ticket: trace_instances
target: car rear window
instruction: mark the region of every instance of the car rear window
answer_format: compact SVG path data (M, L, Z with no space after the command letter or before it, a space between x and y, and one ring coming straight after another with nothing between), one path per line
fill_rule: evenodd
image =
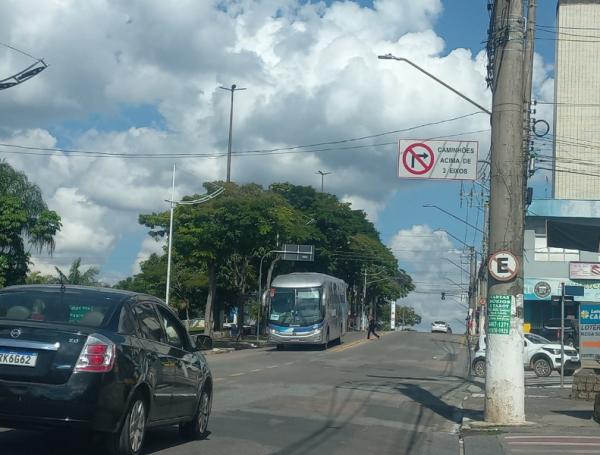
M100 292L83 291L70 289L63 291L59 289L49 291L45 290L29 290L5 292L0 293L0 320L15 320L58 323L94 327L101 327L109 320L113 313L117 303L115 296L104 294Z

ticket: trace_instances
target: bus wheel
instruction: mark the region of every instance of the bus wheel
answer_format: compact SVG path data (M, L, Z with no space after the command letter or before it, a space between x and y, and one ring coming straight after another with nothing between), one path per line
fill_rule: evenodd
M330 342L330 335L329 330L328 328L326 336L326 340L324 344L322 346L322 350L327 350L328 347Z

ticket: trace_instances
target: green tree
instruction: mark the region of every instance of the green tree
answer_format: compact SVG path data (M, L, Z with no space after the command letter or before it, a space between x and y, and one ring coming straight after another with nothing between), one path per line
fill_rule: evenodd
M86 286L96 286L100 284L96 278L99 273L99 269L92 267L88 268L85 272L80 271L81 265L81 258L78 258L71 264L68 275L64 274L60 268L56 267L55 268L58 274L58 281L66 284Z
M265 190L257 184L239 185L232 183L217 182L204 184L209 192L219 185L224 185L226 190L223 195L202 205L180 205L176 208L174 217L173 254L179 256L181 265L187 268L205 268L207 277L208 289L205 310L205 326L208 334L212 329L212 318L218 282L222 284L222 290L234 290L239 310L239 325L243 326L243 307L250 291L254 286L259 258L267 251L276 247L276 238L280 235L292 241L300 241L310 236L314 228L297 222L303 217L296 211L279 195ZM150 235L154 237L163 237L167 235L169 212L140 215L140 222L151 229ZM190 200L199 197L195 195L183 199Z
M50 275L43 275L40 271L36 271L31 273L27 276L25 280L25 284L57 284L57 277Z
M39 253L46 249L51 255L55 246L54 237L61 227L60 218L57 213L48 209L37 186L29 182L25 174L15 170L5 161L0 161L0 286L24 283L30 265L30 247Z
M402 306L396 305L396 321L403 326L412 326L420 324L422 319L420 315L415 312L414 308L407 306Z

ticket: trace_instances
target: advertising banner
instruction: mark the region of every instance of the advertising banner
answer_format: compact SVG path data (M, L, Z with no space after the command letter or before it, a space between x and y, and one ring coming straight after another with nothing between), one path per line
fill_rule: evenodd
M600 263L578 262L569 262L569 275L571 279L592 280L600 280Z
M487 311L488 323L488 329L487 333L492 334L510 334L510 322L513 303L513 296L507 295L493 295L489 297L489 303Z
M580 304L580 352L581 360L589 365L589 361L594 363L592 365L597 367L596 359L600 359L600 304L586 303Z

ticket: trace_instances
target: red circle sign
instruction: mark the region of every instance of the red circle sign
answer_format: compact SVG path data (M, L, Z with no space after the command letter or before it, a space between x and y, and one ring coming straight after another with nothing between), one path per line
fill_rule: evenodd
M422 175L428 172L432 169L435 162L435 157L431 148L424 143L413 143L407 147L403 153L402 161L405 169L410 173L416 175ZM420 154L416 149L418 148L425 149ZM427 157L430 161L426 161Z

